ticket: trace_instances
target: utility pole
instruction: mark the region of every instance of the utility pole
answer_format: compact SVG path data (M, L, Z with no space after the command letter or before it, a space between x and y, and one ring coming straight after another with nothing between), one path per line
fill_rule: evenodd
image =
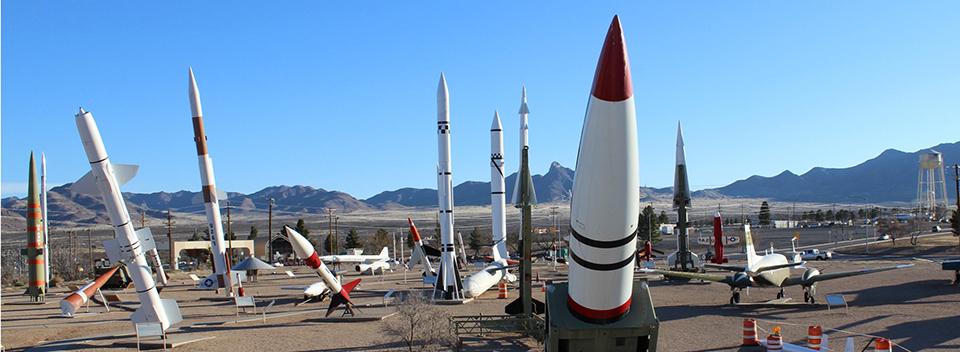
M268 205L268 252L269 250L268 257L268 262L272 265L274 262L274 253L272 244L273 240L272 223L272 209L275 202L275 198L270 198Z
M558 206L551 206L551 214L553 217L553 229L556 234L556 241L553 247L553 251L552 255L553 261L553 270L556 271L557 260L557 256L559 251L560 239L558 224L557 218L558 210L557 212Z
M145 218L145 210L141 209L140 214L140 222L141 228L145 228L146 219Z
M175 262L174 243L172 239L172 227L173 223L172 218L173 218L169 209L168 208L166 215L166 219L167 235L169 251L169 258L168 260L170 264L171 270L178 270L177 263Z
M330 238L328 249L328 255L334 255L334 243L335 239L333 237L333 214L335 210L334 208L327 208L328 218L328 238Z
M91 229L87 229L88 245L88 255L90 259L90 265L88 273L88 275L93 275L91 276L95 277L94 263L93 250L92 237L92 233Z
M334 219L334 235L333 237L334 249L338 254L339 252L339 233L338 235L339 229L339 216L335 216ZM338 266L339 268L339 263Z
M228 237L228 256L230 260L230 263L236 263L235 259L233 255L232 246L232 242L233 238L231 224L231 210L230 201L226 199L227 209L227 232L226 236Z

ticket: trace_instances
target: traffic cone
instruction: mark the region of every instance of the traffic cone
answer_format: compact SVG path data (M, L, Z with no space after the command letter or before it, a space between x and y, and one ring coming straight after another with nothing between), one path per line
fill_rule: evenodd
M757 332L756 321L752 319L744 319L743 324L743 337L742 346L756 346L760 344L757 340Z
M767 351L782 351L783 349L782 338L780 334L781 328L777 326L773 328L772 334L767 336Z
M815 350L820 350L823 336L822 331L822 327L818 325L808 326L808 341L807 339L808 348Z
M498 299L506 299L508 298L508 294L507 285L505 281L500 281L498 285Z
M883 338L877 338L875 341L874 345L875 347L875 351L880 352L878 351L888 352L892 351L892 345L890 340Z

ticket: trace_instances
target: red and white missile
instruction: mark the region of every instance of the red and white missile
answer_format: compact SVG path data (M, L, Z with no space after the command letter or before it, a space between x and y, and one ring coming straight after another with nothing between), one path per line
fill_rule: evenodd
M728 261L724 256L724 249L723 249L725 241L723 233L722 219L719 211L717 211L713 220L714 246L714 255L710 262L717 264L722 264Z
M122 183L130 179L135 172L121 165L112 165L105 150L99 130L91 113L85 111L81 108L76 117L76 125L92 171L70 188L77 193L89 193L88 189L94 187L98 188L105 207L115 231L115 240L104 241L104 247L112 263L121 262L125 264L135 286L141 305L131 316L131 320L135 323L152 322L161 324L163 330L182 320L179 308L174 299L161 299L146 258L147 252L156 246L148 229L135 231L119 187Z
M214 273L199 282L198 287L206 289L217 289L224 288L226 297L233 297L233 278L230 272L230 265L226 250L225 236L223 231L217 191L212 160L208 153L207 144L202 113L202 108L198 89L192 69L191 67L188 72L189 79L188 92L192 116L192 121L201 177L202 192L210 237L213 260Z
M601 324L617 321L629 311L631 306L639 206L639 172L636 116L627 51L618 16L614 17L607 34L600 56L582 130L571 204L571 223L572 233L570 246L568 307L573 315L586 322Z
M352 312L353 304L349 294L357 285L361 280L359 278L346 284L342 285L322 261L314 247L307 239L290 227L285 225L283 231L297 256L304 259L306 265L316 270L319 274L322 280L328 289L333 292L326 316L329 316L339 305L345 304L347 311Z
M427 247L424 244L417 228L411 218L408 218L408 221L411 234L413 238L414 246L409 260L407 264L408 269L412 268L418 264L422 264L424 268L423 273L425 277L428 276L435 277L436 274L429 260ZM436 249L430 248L433 252L438 252ZM435 253L435 256L439 256L439 253Z
M438 186L441 251L441 257L437 280L434 286L434 295L439 294L442 299L456 300L463 299L462 290L462 283L456 258L456 251L454 245L454 229L452 168L451 157L451 134L449 94L444 75L441 74L437 93L438 115L437 123L438 143Z
M105 284L110 277L114 275L119 268L118 264L106 272L98 277L93 281L83 286L79 289L62 300L60 305L63 316L72 317L75 313L82 305L87 303L90 298Z

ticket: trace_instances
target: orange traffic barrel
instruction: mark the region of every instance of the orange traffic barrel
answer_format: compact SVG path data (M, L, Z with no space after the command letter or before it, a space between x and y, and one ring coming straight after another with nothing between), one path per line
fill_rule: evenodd
M883 338L877 338L875 341L875 351L882 351L887 352L892 351L892 345L890 340Z
M508 298L508 294L507 285L505 281L500 281L498 285L498 299L506 299Z
M808 336L807 340L808 348L815 350L820 350L823 336L822 331L822 327L818 325L808 326Z
M752 319L744 319L743 324L743 337L742 346L755 346L759 345L757 338L757 332L756 321Z
M775 326L772 330L772 334L768 335L767 340L767 351L779 351L783 350L782 336L780 335L781 329L779 326Z

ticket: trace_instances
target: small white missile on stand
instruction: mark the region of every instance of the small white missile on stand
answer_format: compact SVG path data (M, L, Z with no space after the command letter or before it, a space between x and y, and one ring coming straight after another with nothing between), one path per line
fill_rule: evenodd
M135 324L147 322L160 323L164 330L183 319L176 301L172 299L161 299L146 259L147 252L156 247L148 227L135 232L119 186L129 180L136 172L136 166L111 165L98 128L92 114L81 109L76 116L76 123L80 137L92 170L71 187L74 192L90 194L98 190L115 231L115 240L104 241L104 247L111 262L115 264L122 263L126 266L135 286L141 305L130 317Z
M199 282L198 287L211 290L224 288L226 297L233 297L233 276L230 271L231 266L226 251L226 246L219 205L219 193L216 186L213 164L207 148L207 141L202 114L202 107L198 89L193 72L191 67L189 74L188 95L191 109L195 143L198 157L202 188L202 193L208 224L213 259L214 273Z
M454 245L454 229L452 171L451 161L449 95L444 75L441 74L437 92L438 114L437 126L438 136L438 182L439 212L441 236L441 258L437 281L434 287L434 299L439 295L442 300L463 300L462 284L457 263Z
M305 260L306 265L316 270L319 274L323 282L331 292L331 301L325 316L329 316L339 305L345 304L345 314L354 314L352 302L349 293L360 283L361 279L356 279L346 284L342 285L321 260L313 245L305 238L293 229L285 225L283 231L297 256Z
M630 310L633 290L633 272L639 209L639 175L637 122L627 52L619 20L615 17L609 28L600 56L581 134L571 205L571 224L568 309L577 319L596 324L605 324L619 320Z

